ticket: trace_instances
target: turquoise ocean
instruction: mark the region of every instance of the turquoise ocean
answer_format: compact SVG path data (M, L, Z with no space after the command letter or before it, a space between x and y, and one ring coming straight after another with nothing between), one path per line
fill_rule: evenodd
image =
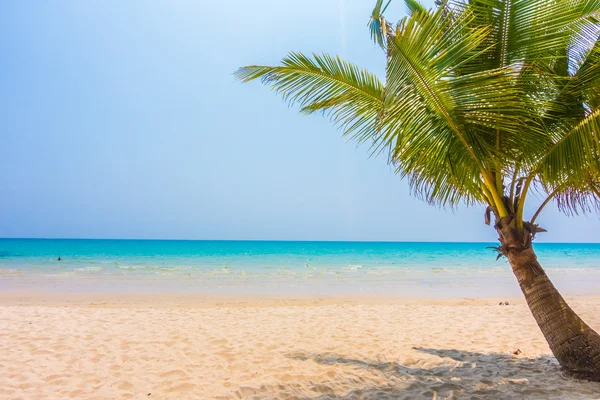
M111 240L62 239L0 239L0 290L36 290L73 293L80 292L139 293L162 292L166 293L237 294L349 294L382 294L411 297L495 297L519 295L519 290L508 263L502 258L496 261L496 252L489 248L493 243L341 242L281 241ZM535 247L539 260L558 288L568 295L600 294L600 244L552 243L537 243Z

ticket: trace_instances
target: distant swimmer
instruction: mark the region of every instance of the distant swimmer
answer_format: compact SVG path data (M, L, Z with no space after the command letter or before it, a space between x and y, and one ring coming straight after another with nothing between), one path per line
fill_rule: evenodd
M57 261L61 261L61 257L59 256L57 259Z

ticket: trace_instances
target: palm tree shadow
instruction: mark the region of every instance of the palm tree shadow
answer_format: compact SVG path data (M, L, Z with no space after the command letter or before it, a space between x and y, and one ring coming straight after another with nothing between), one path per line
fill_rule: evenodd
M416 347L412 349L422 354L422 358L403 365L396 362L384 362L351 358L333 354L320 354L298 353L288 354L287 357L300 362L311 362L327 367L329 371L336 371L335 376L330 375L318 381L305 384L274 385L264 386L256 391L251 399L287 398L310 400L399 399L548 399L600 399L600 383L576 380L566 377L553 357L530 358L508 354L468 352L463 350Z

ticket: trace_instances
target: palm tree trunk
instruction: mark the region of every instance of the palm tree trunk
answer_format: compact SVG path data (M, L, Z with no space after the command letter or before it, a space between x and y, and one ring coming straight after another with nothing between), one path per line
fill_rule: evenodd
M600 335L587 325L569 306L554 286L539 263L531 244L533 236L527 227L520 231L503 221L498 221L496 228L500 235L501 251L508 259L529 307L549 346L561 366L569 373L578 378L600 381Z

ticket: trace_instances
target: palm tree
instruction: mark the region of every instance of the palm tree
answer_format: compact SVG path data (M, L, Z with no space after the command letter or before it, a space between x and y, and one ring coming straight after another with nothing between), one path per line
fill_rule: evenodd
M299 104L303 113L323 112L351 138L360 143L369 143L373 153L385 152L399 175L408 178L413 194L432 204L450 207L461 204L486 206L485 223L493 225L499 236L498 257L504 256L508 259L532 313L555 356L564 369L579 377L600 381L600 337L568 305L553 285L538 261L532 245L536 233L546 231L535 223L545 206L554 200L561 211L569 214L596 211L600 208L600 0L451 0L439 2L434 10L426 9L414 0L406 0L409 15L394 25L385 20L383 0L377 0L369 25L373 39L383 50L386 57L386 75L384 83L374 75L338 58L326 55L289 53L280 66L247 66L236 71L236 77L245 82L258 79L281 94L285 100ZM545 199L528 220L523 213L531 192L542 194Z

